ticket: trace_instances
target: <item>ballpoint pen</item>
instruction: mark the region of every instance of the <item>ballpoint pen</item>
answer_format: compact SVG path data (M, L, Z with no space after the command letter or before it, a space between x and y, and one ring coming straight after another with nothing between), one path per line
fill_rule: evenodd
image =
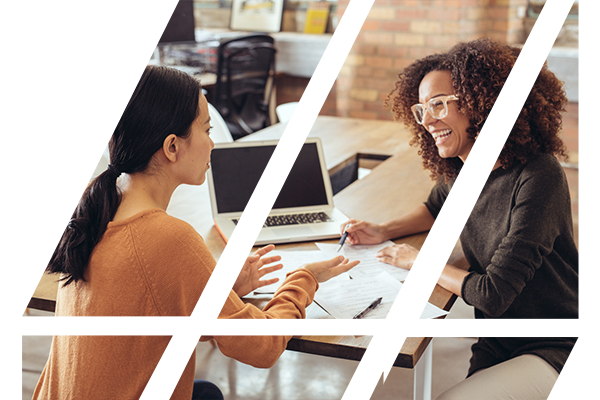
M339 245L336 251L337 253L342 248L345 241L347 237L348 233L347 232L347 228L352 225L350 224L349 224L344 227L344 228L342 236L339 242Z
M360 319L364 317L378 306L381 304L382 298L381 296L374 301L366 308L365 309L354 316L353 319Z

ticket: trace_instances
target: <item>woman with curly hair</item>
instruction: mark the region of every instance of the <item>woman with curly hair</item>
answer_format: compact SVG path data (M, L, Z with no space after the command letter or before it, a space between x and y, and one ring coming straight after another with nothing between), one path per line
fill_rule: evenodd
M475 318L578 318L578 251L574 241L569 190L564 173L556 157L566 158L565 146L560 138L561 116L567 101L560 81L544 65L498 158L460 237L463 250L470 267L468 272L447 264L437 283L475 307ZM467 158L521 50L485 39L471 42L458 44L446 53L432 55L415 62L402 72L387 102L396 118L401 120L412 130L411 145L418 147L423 163L437 182L426 201L408 214L381 224L352 220L346 222L349 244L375 244L391 239L430 230L464 162ZM528 398L547 398L575 342L576 338L480 338L473 346L467 379L444 393L439 399L481 399L485 389L485 399ZM405 243L381 249L378 260L409 270L419 251Z

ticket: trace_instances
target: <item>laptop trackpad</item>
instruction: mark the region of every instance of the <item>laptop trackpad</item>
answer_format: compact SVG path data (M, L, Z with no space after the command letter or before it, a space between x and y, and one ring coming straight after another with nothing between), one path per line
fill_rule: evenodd
M273 229L273 232L279 237L297 237L308 236L314 233L310 227L286 227L286 229Z

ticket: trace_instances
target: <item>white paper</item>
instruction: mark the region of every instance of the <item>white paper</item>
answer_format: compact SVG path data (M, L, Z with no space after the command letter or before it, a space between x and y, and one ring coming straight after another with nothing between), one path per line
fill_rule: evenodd
M315 302L336 319L351 319L366 308L379 297L383 298L380 305L363 318L368 319L381 319L386 317L402 286L399 281L386 272L370 277L361 277L350 279L341 276L321 284L315 296ZM449 313L429 303L428 302L420 318L435 318Z
M339 253L335 253L339 244L320 243L316 243L319 249L328 253L342 254L351 260L361 260L360 264L349 271L351 277L354 278L375 276L381 272L387 272L399 281L404 282L410 270L408 270L378 261L376 255L383 248L394 245L393 241L387 241L376 245L352 245L344 244Z

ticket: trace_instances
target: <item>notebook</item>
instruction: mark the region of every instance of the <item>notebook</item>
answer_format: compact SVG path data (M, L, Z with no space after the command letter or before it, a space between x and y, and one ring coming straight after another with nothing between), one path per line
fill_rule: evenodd
M349 219L334 207L330 179L325 163L320 138L309 138L303 146L254 245L310 241L340 237L340 224ZM239 141L231 143L216 143L211 155L211 167L207 174L212 211L215 225L224 239L228 241L262 174L277 145L277 141Z

